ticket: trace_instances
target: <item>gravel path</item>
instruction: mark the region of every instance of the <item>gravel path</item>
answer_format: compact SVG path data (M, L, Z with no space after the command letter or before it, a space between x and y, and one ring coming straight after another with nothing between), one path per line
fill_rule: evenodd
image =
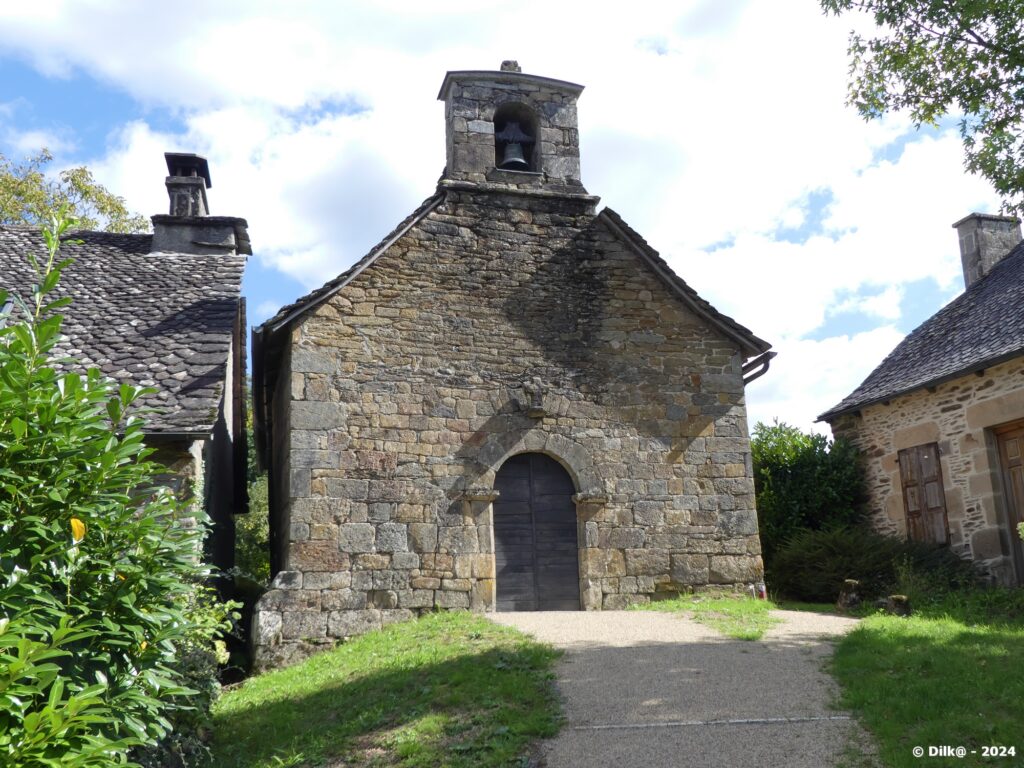
M559 736L541 745L541 764L549 768L676 768L748 768L829 768L847 750L869 742L847 713L830 708L837 689L821 665L831 652L829 639L849 630L857 621L841 617L790 611L773 612L784 621L757 642L735 641L680 615L655 612L607 611L599 612L490 613L494 622L514 627L567 651L557 667L557 682L567 720Z

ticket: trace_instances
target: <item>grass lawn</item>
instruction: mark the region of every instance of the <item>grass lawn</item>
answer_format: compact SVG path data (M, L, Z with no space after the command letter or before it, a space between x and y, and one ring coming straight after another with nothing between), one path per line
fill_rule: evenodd
M905 618L882 615L870 616L838 643L832 662L832 671L842 687L841 706L853 709L876 738L881 756L887 766L954 765L961 766L1024 765L1024 590L991 590L982 592L955 594L930 603L914 603L915 615ZM927 757L927 748L934 745L964 746L968 752L964 759ZM982 757L983 746L1016 747L1016 757ZM926 749L925 758L913 757L912 750L916 745Z
M225 693L214 707L214 764L220 768L251 768L291 766L442 766L479 768L525 764L532 741L556 734L561 720L554 690L552 666L559 652L525 636L468 613L446 612L399 624L360 637L298 665L251 678L238 688Z
M732 638L743 640L759 640L766 630L778 623L778 619L770 616L769 611L777 607L769 600L758 600L747 597L719 597L699 595L687 595L668 600L658 601L643 605L637 606L637 610L648 610L687 613L695 620L710 627Z

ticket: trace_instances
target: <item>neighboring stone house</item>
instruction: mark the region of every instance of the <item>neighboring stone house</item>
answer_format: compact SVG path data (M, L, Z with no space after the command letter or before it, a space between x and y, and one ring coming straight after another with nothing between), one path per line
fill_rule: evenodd
M168 467L167 481L183 493L199 492L215 526L209 552L215 564L226 569L233 564L233 515L247 509L244 376L246 364L244 299L240 296L242 276L250 246L244 219L207 216L206 191L211 182L206 161L193 155L168 154L170 215L152 216L154 234L117 234L89 231L70 232L62 248L62 257L74 259L64 272L56 293L72 297L72 303L62 311L64 337L57 348L83 368L96 367L112 379L157 390L140 401L139 407L153 409L146 417L146 442L157 450L152 457ZM0 226L0 286L24 294L37 280L26 255L44 256L47 250L39 229L25 226Z
M257 605L254 634L258 667L287 663L325 644L436 608L495 610L614 609L707 585L744 586L762 578L743 383L767 369L770 345L704 302L617 213L597 206L580 181L576 104L581 85L521 73L512 61L497 71L449 71L441 87L447 130L447 166L435 193L350 270L283 310L254 331L254 393L258 451L270 472L273 585Z
M1024 256L1019 219L974 213L954 225L958 231L966 291L909 334L851 395L819 418L830 423L834 436L849 439L864 455L871 518L877 530L928 542L947 544L958 554L972 560L998 584L1024 584L1024 555L1015 526L1024 520L1024 299Z

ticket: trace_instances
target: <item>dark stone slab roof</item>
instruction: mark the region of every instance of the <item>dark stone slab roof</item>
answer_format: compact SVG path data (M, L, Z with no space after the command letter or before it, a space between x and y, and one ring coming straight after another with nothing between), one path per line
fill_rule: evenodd
M64 273L56 293L73 297L71 305L64 309L63 339L58 350L79 362L83 368L95 366L114 379L158 389L141 403L155 411L147 416L147 433L209 434L215 424L223 392L235 320L239 307L242 276L246 260L244 255L199 255L172 253L150 253L151 235L80 231L68 234L67 239L83 241L63 245L61 255L74 260ZM26 255L46 256L45 244L37 229L4 225L0 229L0 288L26 295L36 280Z
M818 421L830 421L840 415L924 387L934 385L1024 354L1024 242L993 267L989 274L974 283L962 294L909 334L849 396L819 417Z

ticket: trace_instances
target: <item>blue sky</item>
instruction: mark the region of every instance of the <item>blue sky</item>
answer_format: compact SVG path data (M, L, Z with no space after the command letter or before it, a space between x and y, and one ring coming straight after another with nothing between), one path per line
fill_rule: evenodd
M850 392L901 337L962 290L953 222L973 210L996 212L997 200L980 180L963 175L960 143L953 123L918 132L901 116L866 124L845 104L847 20L824 17L814 1L784 4L703 0L635 9L628 15L590 5L585 16L570 4L442 1L426 5L390 0L372 5L315 0L283 7L268 0L181 1L167 8L108 0L88 4L51 0L0 7L0 152L17 158L46 145L56 154L55 168L84 163L139 213L164 212L163 150L190 151L208 156L212 173L211 211L248 218L255 252L244 280L252 323L347 268L431 192L443 165L443 114L435 93L447 69L495 69L503 58L518 58L525 71L584 83L579 105L583 182L645 236L682 277L714 305L774 344L779 355L770 372L747 390L751 422L776 418L808 428L816 415Z

